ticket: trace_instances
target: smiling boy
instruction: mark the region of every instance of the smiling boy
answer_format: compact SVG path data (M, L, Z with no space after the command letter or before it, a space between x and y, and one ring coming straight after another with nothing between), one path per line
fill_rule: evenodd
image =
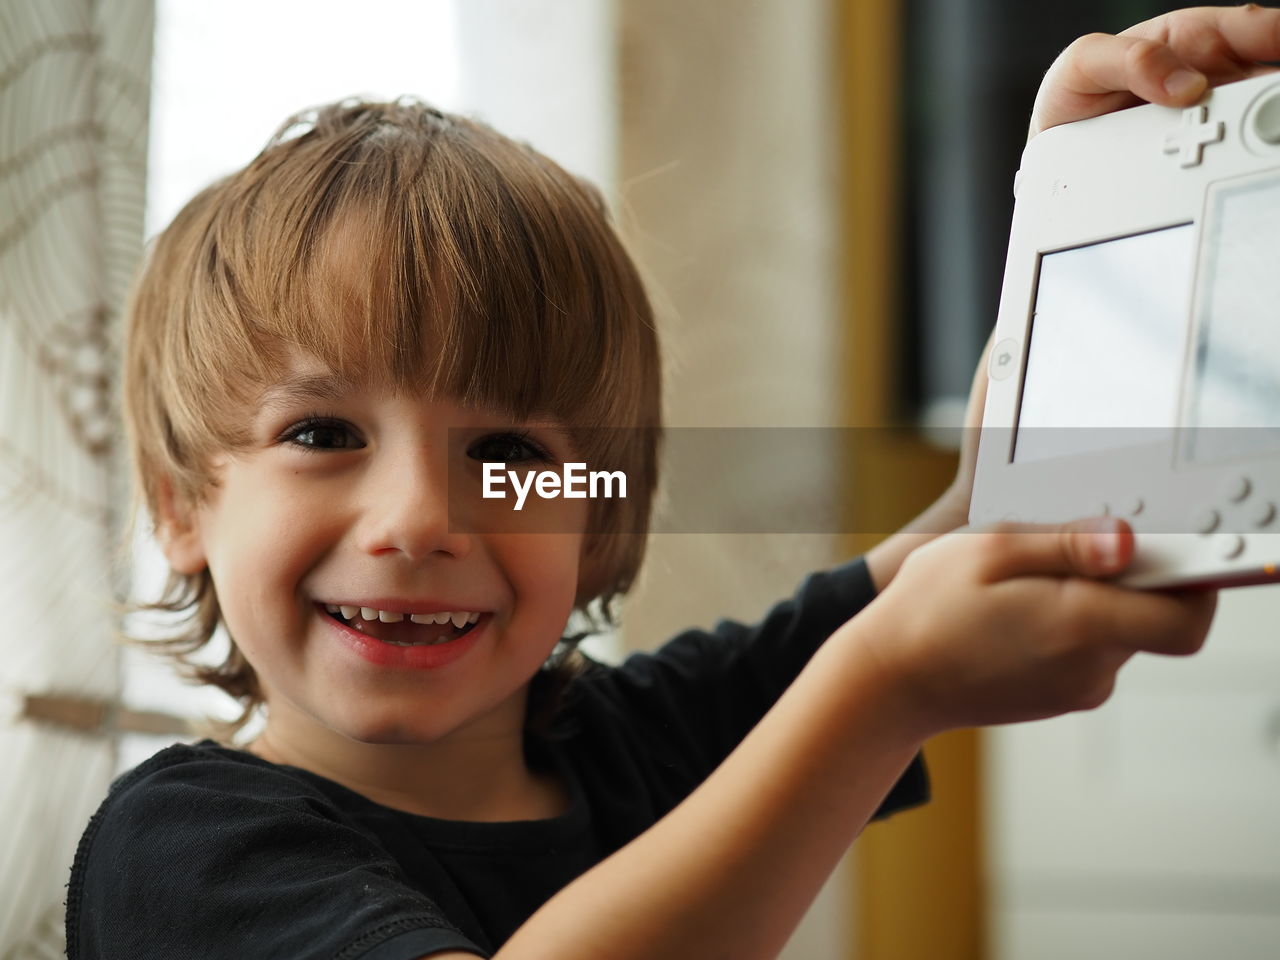
M688 632L615 668L575 660L566 617L626 592L640 564L655 479L660 402L657 342L645 294L594 193L540 155L472 122L415 104L343 101L286 125L251 165L196 196L154 245L130 307L126 397L134 464L173 575L157 608L185 616L165 647L197 678L231 693L249 715L265 706L265 730L246 750L210 740L170 747L120 778L84 834L72 873L67 911L68 958L216 956L412 960L426 956L634 960L773 956L866 822L926 798L918 750L929 736L959 726L1033 719L1101 704L1122 664L1140 650L1181 656L1199 649L1214 611L1213 594L1140 594L1105 583L1132 555L1132 533L1113 519L1042 528L1007 525L961 536L902 533L844 567L815 575L757 625ZM1280 55L1277 11L1185 11L1142 28L1146 36L1083 38L1052 71L1032 125L1057 123L1114 108L1113 95L1195 99L1205 81L1172 97L1160 84L1189 64L1214 73ZM627 499L538 499L523 513L481 495L484 462L554 467L571 460L623 470L631 483ZM962 523L972 449L939 513ZM214 668L190 663L223 623L233 644Z
M641 558L642 538L595 536L589 577L580 569L592 507L581 499L540 500L522 515L477 495L482 466L495 460L522 470L587 455L626 463L647 489L609 517L631 528L643 527L655 476L657 348L647 301L627 257L600 219L600 201L589 188L486 128L428 110L353 104L321 111L309 136L282 139L242 173L210 188L177 218L138 292L130 357L130 408L143 475L154 483L162 547L176 576L217 584L217 606L261 701L271 703L265 730L248 750L279 763L292 763L411 810L447 818L536 819L562 801L562 791L527 773L522 758L528 682L551 659L574 605L625 590ZM213 317L190 332L195 358L160 354L168 314L151 309L176 297L170 285L190 270L179 258L218 256L227 288L195 282L180 309ZM439 646L397 647L383 641L439 632L420 625L333 617L328 605L359 607L407 616L451 612L476 616L473 628ZM190 375L190 360L208 358L210 380L228 385L226 400L189 402L170 386ZM355 172L330 163L327 188L312 181L332 153L344 149ZM441 779L430 758L445 753L468 773ZM298 250L277 238L292 236L310 258L301 272L288 273ZM179 442L162 447L145 429L156 422ZM601 420L635 430L586 430ZM188 477L186 492L173 490L169 476ZM392 150L399 163L373 162ZM219 432L227 449L208 445Z

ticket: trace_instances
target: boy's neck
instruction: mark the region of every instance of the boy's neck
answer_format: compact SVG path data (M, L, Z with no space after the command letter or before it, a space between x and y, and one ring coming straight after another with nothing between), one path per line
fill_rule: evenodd
M297 767L330 779L382 805L422 816L448 820L487 822L548 819L566 813L570 804L567 788L557 774L529 769L524 753L523 732L519 728L506 735L461 738L426 744L362 744L328 730L317 736L312 730L304 737L291 736L287 724L270 724L246 750L274 763Z

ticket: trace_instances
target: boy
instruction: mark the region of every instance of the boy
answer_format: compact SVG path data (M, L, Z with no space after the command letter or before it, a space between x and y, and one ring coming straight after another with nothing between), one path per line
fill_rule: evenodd
M1120 665L1137 650L1190 654L1201 644L1213 612L1213 595L1141 595L1092 580L1121 570L1133 544L1118 521L947 536L911 552L929 534L902 533L849 567L816 577L752 631L726 624L716 637L689 632L652 657L568 677L560 633L571 610L624 591L638 567L642 525L656 474L657 359L646 302L590 195L547 162L463 121L408 106L352 104L322 109L311 132L277 141L246 170L200 195L175 221L146 267L131 313L129 407L139 473L174 577L169 606L196 614L179 649L204 643L221 619L236 644L228 661L204 677L268 713L266 731L245 753L211 744L170 748L121 779L81 841L68 900L68 955L448 957L772 957L867 819L923 797L915 758L923 740L950 727L1042 717L1102 703ZM1201 8L1141 25L1134 36L1084 38L1054 64L1033 117L1034 130L1120 106L1120 96L1193 103L1206 79L1164 90L1185 61L1217 81L1278 55L1276 11ZM640 495L625 518L617 502L539 501L535 518L477 496L480 465L496 461L522 470L575 458L625 469ZM566 730L529 724L531 696L547 676L570 682ZM966 450L957 484L932 513L962 523L974 451ZM982 410L980 377L970 418Z

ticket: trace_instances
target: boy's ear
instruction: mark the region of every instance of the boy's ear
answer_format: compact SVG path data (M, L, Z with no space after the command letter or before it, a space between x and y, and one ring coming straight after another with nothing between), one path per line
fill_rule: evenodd
M158 515L155 521L156 539L169 564L174 571L188 576L200 573L207 565L202 542L192 509L188 505L178 502L170 480L167 476L160 479L158 487Z

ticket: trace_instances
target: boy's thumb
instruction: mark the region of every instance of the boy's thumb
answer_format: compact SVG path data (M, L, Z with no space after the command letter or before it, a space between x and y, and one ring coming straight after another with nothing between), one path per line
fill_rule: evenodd
M1081 519L1061 524L1006 524L1003 529L1015 535L1005 540L987 574L995 580L1032 575L1071 575L1089 577L1104 577L1120 573L1132 558L1134 546L1133 532L1126 522L1118 518L1103 516Z
M1128 565L1133 553L1133 534L1127 523L1119 518L1103 516L1073 521L1064 525L1064 538L1070 543L1066 548L1070 556L1073 572L1086 576L1104 576L1116 573Z

